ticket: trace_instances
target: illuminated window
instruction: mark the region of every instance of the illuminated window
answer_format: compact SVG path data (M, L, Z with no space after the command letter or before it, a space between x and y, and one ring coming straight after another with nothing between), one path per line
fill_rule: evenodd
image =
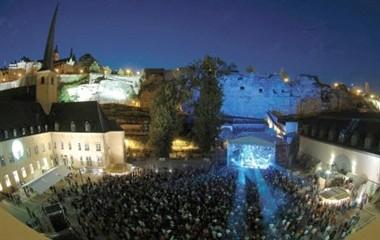
M8 135L8 131L6 130L4 130L4 138L8 138L9 136Z
M38 132L41 132L41 126L39 124L37 127Z
M13 176L16 183L19 183L20 181L20 180L17 170L13 171Z
M22 177L25 178L27 177L27 173L25 167L22 167L21 169Z
M44 170L48 169L49 165L48 164L47 158L43 158L42 161L42 169L46 169Z
M101 144L100 143L96 143L96 151L101 151Z
M3 191L3 188L0 182L0 192Z
M89 144L85 144L85 151L89 151Z
M13 129L13 137L17 137L17 130L15 129Z
M59 124L60 123L56 122L54 124L54 129L55 131L59 131Z
M70 127L72 132L75 132L76 130L76 126L74 121L71 121Z
M22 128L22 135L26 135L26 128Z
M82 144L78 143L78 150L81 151L81 145Z
M4 182L5 180L6 187L10 187L11 185L11 183L10 178L8 174L7 173L4 177Z
M5 166L6 165L4 156L2 155L0 155L0 164L1 166Z
M48 131L48 125L46 124L44 125L45 131Z
M32 174L34 174L34 167L32 163L30 164L29 165L31 175Z
M33 134L34 132L34 127L32 125L30 128L30 133Z
M91 130L91 126L89 122L87 120L85 123L85 130L86 132L90 132Z

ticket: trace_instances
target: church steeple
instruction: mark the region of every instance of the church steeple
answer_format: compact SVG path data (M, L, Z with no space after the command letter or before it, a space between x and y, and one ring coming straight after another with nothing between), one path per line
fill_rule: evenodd
M53 70L54 66L54 40L56 20L59 4L57 3L51 22L50 26L47 40L45 48L44 57L42 66L41 70Z

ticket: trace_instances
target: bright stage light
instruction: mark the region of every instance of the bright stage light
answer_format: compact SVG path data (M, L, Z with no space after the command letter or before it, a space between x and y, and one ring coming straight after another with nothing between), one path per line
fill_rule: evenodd
M252 168L265 169L273 164L274 154L274 148L269 146L251 145L232 145L230 149L231 149L230 155L230 161L234 164L241 167L248 168Z

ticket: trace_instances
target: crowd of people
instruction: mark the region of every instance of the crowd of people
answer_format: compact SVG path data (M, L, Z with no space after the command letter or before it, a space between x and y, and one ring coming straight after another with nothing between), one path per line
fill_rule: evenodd
M216 166L211 169L201 169L186 168L170 170L135 169L130 175L116 176L105 175L96 181L89 178L82 184L69 178L64 189L52 189L54 197L50 201L59 201L65 209L73 209L69 215L72 226L82 239L217 239L295 239L299 240L326 239L343 239L348 235L357 219L357 215L348 219L341 217L338 208L322 204L318 196L317 180L313 177L300 179L294 178L284 171L271 168L264 170L251 170L259 171L270 188L283 196L283 204L279 204L279 208L267 219L263 218L264 205L255 181L245 176L242 185L239 169Z
M278 188L286 193L286 204L280 206L279 210L277 211L274 223L270 224L269 235L282 235L284 240L293 239L300 239L304 240L319 239L327 240L338 239L345 239L352 229L352 227L358 220L358 215L354 215L347 219L341 216L342 210L347 206L334 206L323 204L318 194L318 188L317 183L318 179L315 175L308 178L297 178L285 171L281 171L277 169L271 168L264 172L264 179L274 188Z

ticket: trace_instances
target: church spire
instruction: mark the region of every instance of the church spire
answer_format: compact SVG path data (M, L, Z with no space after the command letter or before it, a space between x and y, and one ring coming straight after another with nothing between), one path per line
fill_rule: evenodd
M41 71L42 70L53 70L54 64L53 66L54 54L54 40L55 30L56 20L58 9L59 4L57 3L51 22L50 26L47 40L45 48L43 63Z

